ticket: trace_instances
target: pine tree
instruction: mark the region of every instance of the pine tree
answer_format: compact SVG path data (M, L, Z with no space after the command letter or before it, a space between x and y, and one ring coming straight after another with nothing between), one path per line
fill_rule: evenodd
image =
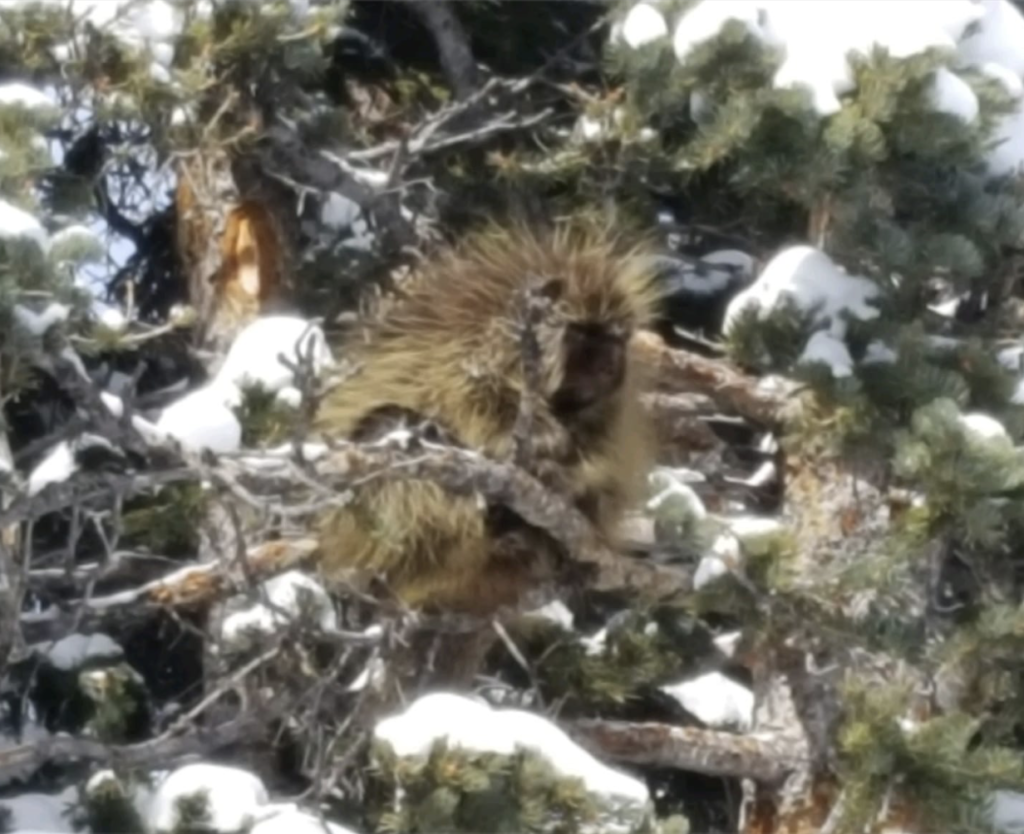
M203 795L162 796L158 771L189 750L227 765L253 795L303 795L299 808L235 808L244 830L315 824L320 813L355 830L587 830L607 823L585 779L561 772L591 761L574 743L647 784L652 802L622 830L840 831L982 831L1014 819L1023 789L1020 540L1024 518L1020 246L1024 237L1023 16L1009 0L894 3L668 0L565 3L548 0L265 0L19 0L0 5L0 721L21 752L0 760L0 791L81 789L85 820L136 813L92 769L114 761L123 786L146 782L184 828L211 830L227 806L217 782ZM654 373L644 400L658 423L661 463L627 530L632 555L615 554L612 587L587 588L505 626L478 682L489 702L544 714L569 733L553 760L532 749L464 750L436 738L425 756L402 756L371 740L382 685L414 702L432 661L424 631L464 628L312 580L317 512L368 482L418 467L497 502L522 500L514 470L497 492L464 449L436 453L436 438L334 449L309 430L322 389L357 371L323 346L397 291L422 258L486 220L611 213L622 227L651 231L666 299L656 331L637 340ZM574 559L606 558L569 509L538 514Z

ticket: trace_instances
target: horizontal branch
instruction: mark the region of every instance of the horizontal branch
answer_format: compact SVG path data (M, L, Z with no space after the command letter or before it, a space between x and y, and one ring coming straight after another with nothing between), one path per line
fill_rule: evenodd
M636 723L591 719L576 721L563 726L567 733L595 755L633 764L673 768L713 776L743 778L772 783L782 780L791 772L805 767L806 757L799 743L776 734L749 736L694 727L684 727L655 722Z
M189 732L180 734L166 733L154 739L130 745L108 745L94 739L58 735L21 745L0 749L0 777L9 777L47 765L61 765L83 760L117 768L165 768L174 760L186 755L205 754L241 741L256 738L267 725L266 716L248 716L210 728L197 727Z
M0 529L76 505L107 498L116 494L129 497L147 492L162 486L199 480L201 473L188 466L173 469L143 473L110 473L78 472L66 481L51 484L33 496L24 496L12 502L9 507L0 514Z
M548 490L541 483L514 465L492 461L474 452L423 442L408 450L401 439L387 438L372 444L345 444L312 463L315 484L332 499L310 502L307 512L314 513L341 498L343 493L378 479L426 479L456 494L479 495L491 503L507 506L530 524L545 530L564 546L574 561L594 569L593 586L600 590L631 590L659 600L692 590L691 572L620 554L603 542L587 518L563 497ZM162 484L186 480L211 482L271 514L284 510L281 496L287 494L284 484L309 487L311 473L282 455L248 452L232 457L226 455L212 465L195 461L191 466L163 473L112 475L77 474L65 483L51 485L32 498L20 501L0 515L0 527L43 513L54 511L109 494L135 494ZM179 607L189 607L227 598L242 588L244 576L231 573L233 566L214 563L187 567L135 589L85 602L92 614L139 604ZM314 556L318 545L315 539L268 542L251 551L243 573L264 580Z
M92 626L108 618L122 616L129 611L138 613L149 607L173 608L178 610L195 609L225 600L245 590L249 580L261 582L307 562L316 553L317 543L312 539L269 541L251 549L246 555L244 566L238 560L190 565L182 567L163 577L135 588L104 596L86 597L69 602L64 613L55 613L51 610L38 615L22 614L21 625L26 643L30 645L56 639L72 627Z
M795 384L780 380L778 386L766 384L764 379L746 375L722 360L714 360L686 351L670 347L655 333L645 331L637 335L636 344L641 359L650 371L656 391L672 394L683 392L704 394L711 398L722 410L734 413L762 425L772 426L781 422L783 409L795 389Z
M575 562L595 568L592 586L599 590L632 590L654 598L665 598L692 590L692 575L686 571L628 557L613 550L599 538L595 528L584 515L563 497L552 492L524 471L511 465L492 461L474 452L422 442L423 454L412 456L398 451L398 443L384 441L367 446L350 445L332 454L321 469L324 476L341 476L343 485L371 477L429 480L456 494L479 494L492 503L506 506L530 524L546 531L565 547Z
M246 565L211 563L186 567L158 580L146 584L138 588L86 601L86 605L96 611L139 604L187 608L227 598L245 589L247 582L246 575L259 582L295 567L309 559L316 551L318 545L315 539L299 539L267 542L252 549L246 556Z

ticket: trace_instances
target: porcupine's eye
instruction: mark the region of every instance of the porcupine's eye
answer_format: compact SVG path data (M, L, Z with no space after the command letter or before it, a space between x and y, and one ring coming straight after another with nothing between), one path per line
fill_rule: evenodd
M552 399L554 410L563 414L578 411L594 404L614 394L622 384L625 376L625 358L626 341L624 336L601 324L569 324L562 344L565 351L563 383Z
M563 295L564 285L562 279L554 278L546 281L539 289L540 295L550 301L555 302L559 301Z

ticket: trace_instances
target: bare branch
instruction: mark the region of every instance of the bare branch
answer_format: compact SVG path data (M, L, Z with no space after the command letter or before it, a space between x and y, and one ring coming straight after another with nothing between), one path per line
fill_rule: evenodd
M743 374L720 360L711 360L693 353L669 347L659 336L651 332L644 332L637 335L635 344L642 359L650 368L656 388L661 392L673 394L683 391L708 395L722 409L742 416L760 425L776 425L781 421L783 409L796 386L780 381L777 387L767 386L763 380Z
M248 715L212 728L197 727L190 732L179 735L166 733L154 739L131 745L107 745L97 740L60 735L0 750L0 777L16 775L28 769L34 770L44 765L65 764L84 760L119 768L141 768L166 767L174 760L189 755L210 753L218 749L245 740L251 740L267 728L267 716Z
M804 767L804 755L799 745L782 735L760 735L756 737L693 727L683 727L659 723L634 723L594 719L577 721L565 726L566 731L577 741L596 755L634 764L672 768L715 776L751 778L758 781L775 783L782 780L791 772Z

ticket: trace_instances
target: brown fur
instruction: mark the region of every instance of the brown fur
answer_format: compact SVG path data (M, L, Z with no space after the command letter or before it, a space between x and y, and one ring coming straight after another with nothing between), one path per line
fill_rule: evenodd
M627 337L648 321L655 299L640 247L626 247L607 227L575 225L548 232L491 228L438 255L402 288L404 295L339 352L360 365L362 370L328 396L321 408L320 427L339 436L362 439L380 435L401 410L427 419L460 444L500 460L510 457L524 383L521 345L514 326L525 287L537 278L556 282L555 299L537 333L542 352L540 392L533 417L533 474L553 487L562 488L605 534L612 536L624 509L637 498L650 463L647 423L638 399L637 368L627 349L622 384L587 407L568 414L558 412L559 397L574 383L563 346L569 324L594 324L618 330ZM322 529L322 569L329 574L354 570L381 576L406 604L485 614L519 601L522 592L550 572L551 540L509 512L482 507L474 498L455 496L426 481L400 481L365 486L349 506L328 518Z

